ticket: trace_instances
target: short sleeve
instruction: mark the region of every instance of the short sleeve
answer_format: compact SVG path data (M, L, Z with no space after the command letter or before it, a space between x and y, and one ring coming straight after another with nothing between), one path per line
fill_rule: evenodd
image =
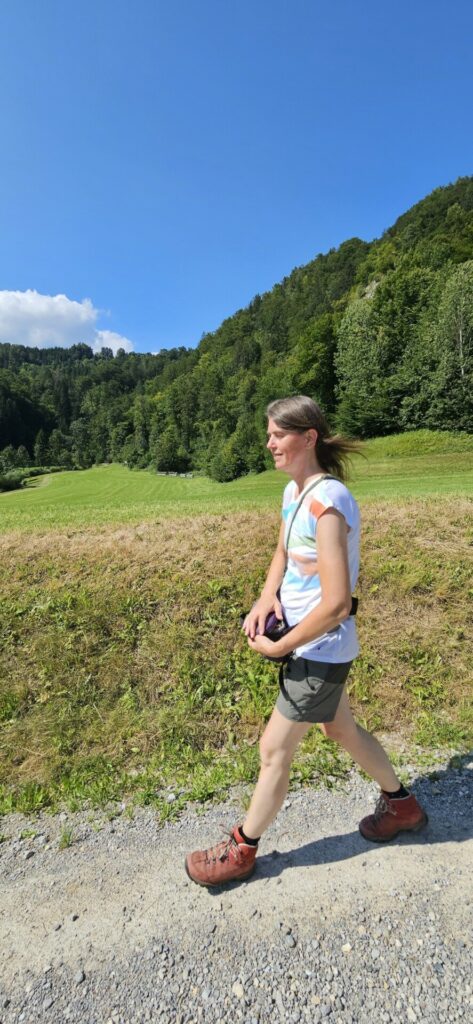
M313 498L310 504L310 513L317 520L321 518L325 512L332 508L339 512L344 517L347 524L350 529L355 528L359 520L359 515L357 503L347 488L339 481L335 480L325 481L318 491L317 496Z

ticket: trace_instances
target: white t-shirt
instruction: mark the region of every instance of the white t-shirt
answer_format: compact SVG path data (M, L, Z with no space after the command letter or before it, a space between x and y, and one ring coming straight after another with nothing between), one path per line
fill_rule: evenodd
M358 506L353 496L344 484L334 479L322 479L312 490L310 483L305 489L305 496L294 520L290 534L287 567L281 588L281 601L288 625L295 625L320 603L322 595L320 579L317 569L317 521L327 509L334 508L343 515L348 527L347 539L349 571L352 593L356 585L359 568L360 515ZM350 616L334 629L295 650L295 655L316 661L343 663L353 660L359 652L355 618ZM289 528L298 504L300 496L296 482L292 480L284 489L282 515L286 525L285 536L286 547Z

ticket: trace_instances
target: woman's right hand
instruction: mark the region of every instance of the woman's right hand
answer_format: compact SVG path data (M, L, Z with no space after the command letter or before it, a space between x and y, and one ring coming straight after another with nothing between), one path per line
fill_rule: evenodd
M282 606L277 596L268 597L261 595L248 614L245 619L242 628L248 637L254 639L257 633L263 635L267 617L273 610L279 620L283 620Z

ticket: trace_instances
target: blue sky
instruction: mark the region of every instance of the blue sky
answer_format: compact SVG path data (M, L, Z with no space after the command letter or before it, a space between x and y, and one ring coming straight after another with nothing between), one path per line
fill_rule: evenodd
M355 234L368 240L378 236L404 211L434 188L473 172L472 5L466 2L403 2L389 5L317 0L242 0L238 3L144 0L9 0L2 6L0 41L0 126L2 145L0 201L0 340L36 344L69 344L78 339L118 346L118 335L137 352L198 343L198 338L298 266Z

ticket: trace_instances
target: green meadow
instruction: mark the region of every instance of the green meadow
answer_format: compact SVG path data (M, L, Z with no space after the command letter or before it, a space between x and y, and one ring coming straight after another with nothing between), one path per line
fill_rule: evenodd
M277 507L286 479L274 471L248 476L223 484L197 475L191 479L139 470L129 470L124 465L112 464L85 470L47 475L29 480L23 490L0 494L0 530L4 532L14 529L29 531L63 527L142 522L164 517L179 518L194 514L226 512L269 506ZM366 443L364 456L355 456L350 486L359 501L387 498L425 496L436 494L473 495L473 435L419 431L414 433L376 439Z
M23 490L0 495L0 811L106 805L112 814L117 799L154 805L162 819L177 814L186 803L222 797L235 784L244 802L258 769L258 739L277 696L277 673L274 666L251 653L239 628L239 615L257 597L277 535L280 497L286 479L272 471L221 485L204 478L167 477L113 465L34 478ZM349 692L358 720L383 736L402 775L412 758L432 768L440 752L460 753L469 749L473 738L471 701L472 655L473 436L422 431L367 442L364 457L355 458L351 487L361 503L363 522L362 569L358 586L361 653L350 675ZM308 734L294 762L291 785L332 784L350 769L349 759L315 729Z

